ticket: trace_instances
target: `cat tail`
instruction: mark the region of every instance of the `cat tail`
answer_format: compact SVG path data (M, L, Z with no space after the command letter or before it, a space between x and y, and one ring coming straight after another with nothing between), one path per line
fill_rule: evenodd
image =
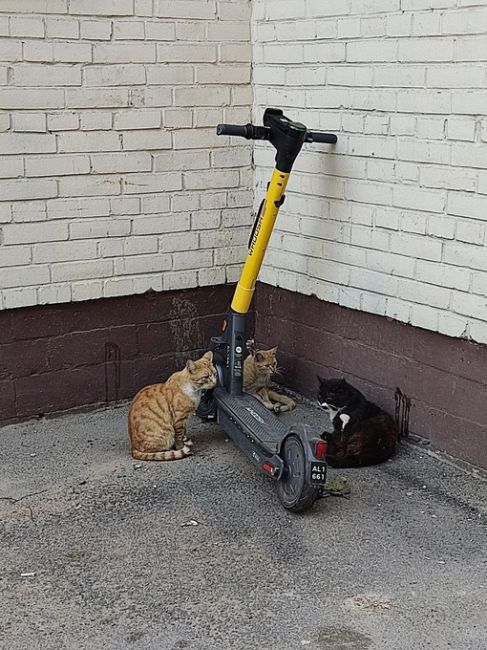
M137 460L150 461L165 461L178 460L190 455L191 455L192 451L190 447L185 444L181 449L177 450L173 449L173 450L153 452L142 452L136 449L132 449L132 457Z

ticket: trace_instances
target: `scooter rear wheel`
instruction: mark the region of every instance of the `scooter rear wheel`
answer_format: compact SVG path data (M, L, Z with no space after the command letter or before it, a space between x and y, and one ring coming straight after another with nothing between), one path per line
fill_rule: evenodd
M285 440L281 450L281 456L285 465L285 470L283 476L277 483L277 490L278 496L284 508L296 513L301 512L311 507L319 495L319 489L311 486L307 483L306 476L306 459L304 449L301 441L299 437L295 435L290 435Z

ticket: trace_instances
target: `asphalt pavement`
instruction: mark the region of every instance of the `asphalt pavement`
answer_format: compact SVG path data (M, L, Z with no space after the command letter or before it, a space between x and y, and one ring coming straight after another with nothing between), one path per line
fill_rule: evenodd
M479 477L428 455L423 449L403 445L397 457L381 466L329 472L346 477L351 485L351 496L322 498L305 514L293 515L281 508L271 480L258 474L216 424L202 424L193 418L189 426L195 442L195 456L172 463L135 462L130 458L126 426L127 406L106 410L8 426L0 429L0 648L7 650L177 650L236 650L267 649L352 650L487 649L487 483ZM281 416L289 421L305 421L323 430L327 417L312 405L301 403L295 412Z

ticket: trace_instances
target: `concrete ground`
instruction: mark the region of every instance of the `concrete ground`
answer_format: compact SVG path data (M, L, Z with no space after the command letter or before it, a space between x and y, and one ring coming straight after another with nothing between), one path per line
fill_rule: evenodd
M191 649L204 650L300 649L321 650L483 649L487 647L487 483L406 445L397 457L383 466L339 472L352 484L351 498L331 497L321 500L305 515L291 515L280 507L271 480L261 477L217 427L192 421L196 456L174 463L135 463L129 456L126 422L127 407L1 428L0 529L0 648L11 650ZM302 404L288 419L297 418L325 426L324 414Z

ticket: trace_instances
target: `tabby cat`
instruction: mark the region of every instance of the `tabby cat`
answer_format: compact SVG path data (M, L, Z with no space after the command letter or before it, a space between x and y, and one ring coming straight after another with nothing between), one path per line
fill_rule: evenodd
M333 426L333 432L330 436L322 435L328 438L328 448L327 461L334 467L356 467L376 464L384 461L394 454L398 437L398 431L392 418L375 404L367 400L363 394L343 379L334 379L326 380L318 377L319 384L318 399L321 406L327 411Z
M289 411L295 408L296 404L291 398L277 392L271 388L271 377L277 370L277 364L276 355L277 347L267 350L256 350L253 342L247 342L247 348L250 354L244 361L244 375L243 388L245 392L249 393L261 401L265 407L277 413Z
M185 368L171 375L165 383L147 386L138 392L131 403L128 419L128 427L133 459L159 461L182 459L191 453L192 441L186 437L186 420L198 407L202 391L216 387L216 371L213 365L213 352L207 352L197 361L188 361Z

